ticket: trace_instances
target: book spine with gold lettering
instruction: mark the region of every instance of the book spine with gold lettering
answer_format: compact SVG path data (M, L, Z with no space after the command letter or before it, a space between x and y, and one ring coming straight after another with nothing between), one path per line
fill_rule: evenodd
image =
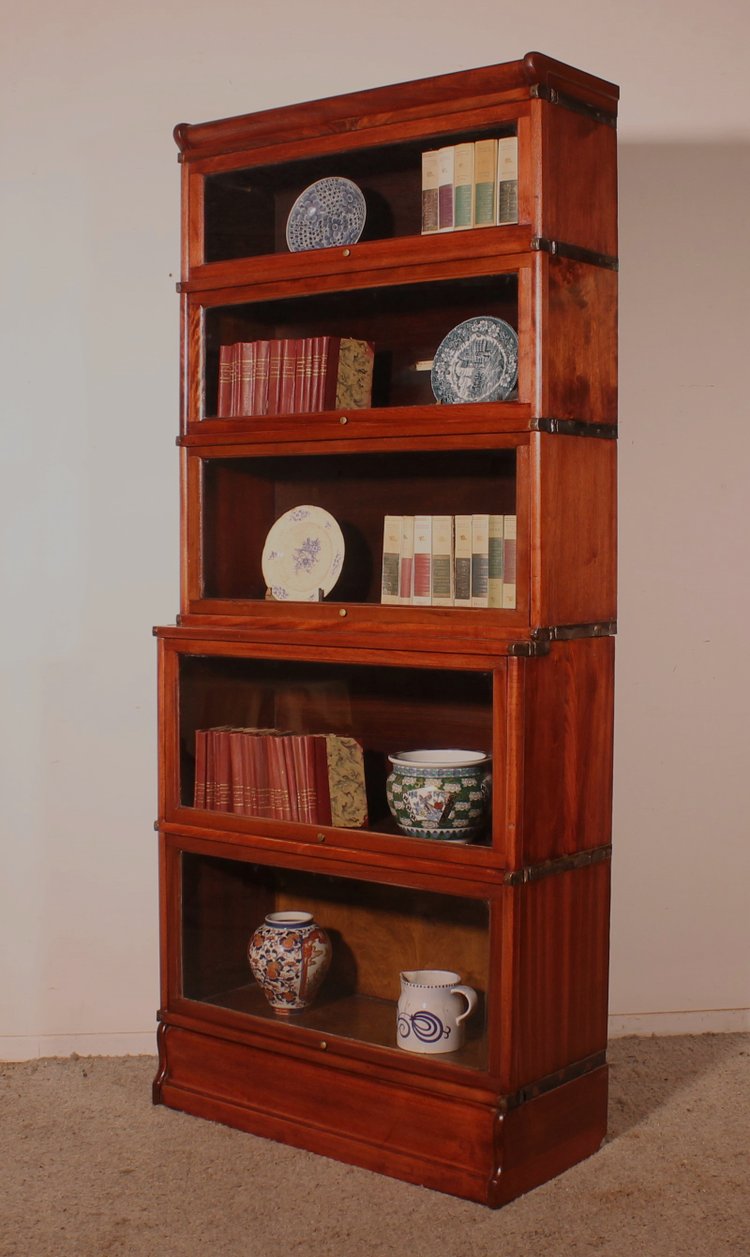
M489 516L488 539L488 597L487 606L500 609L503 605L504 561L504 516L492 514Z
M432 606L452 606L454 602L454 521L451 515L439 515L432 518Z
M438 231L439 223L438 197L439 177L439 159L437 150L431 150L422 153L422 175L421 228L422 234L430 234Z
M455 151L454 174L454 224L455 230L472 228L474 224L474 142L456 144Z
M455 520L455 567L454 606L471 607L472 529L472 515L456 515Z
M414 520L414 558L412 603L416 605L431 605L432 601L432 517L428 515L417 515Z
M455 147L451 145L441 148L438 152L438 227L439 232L453 231L454 227L454 187Z
M381 603L386 604L396 604L400 602L399 592L400 584L400 561L402 516L387 515L384 520L381 589Z
M235 364L235 345L220 345L219 350L219 367L217 405L216 413L218 417L227 417L232 415L232 393Z
M474 221L475 227L495 225L496 219L497 142L495 138L475 140L475 164Z
M256 346L255 342L244 342L237 346L238 358L239 408L235 413L242 416L255 414L254 405L255 395L254 378Z
M511 224L518 222L518 141L516 136L500 138L498 144L497 169L497 221L498 225Z
M401 516L401 536L399 566L399 604L412 604L413 592L414 540L414 516Z
M503 594L503 607L507 609L515 609L517 596L517 579L516 574L517 552L517 515L505 515L504 520L504 571Z

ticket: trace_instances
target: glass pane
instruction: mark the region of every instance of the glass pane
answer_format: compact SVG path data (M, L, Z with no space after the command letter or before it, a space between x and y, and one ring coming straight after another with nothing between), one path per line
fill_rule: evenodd
M343 535L344 555L341 571L328 595L333 602L381 602L385 516L457 517L463 515L514 515L516 510L516 449L495 450L429 451L372 454L310 455L273 458L213 458L203 460L203 597L257 599L265 597L266 585L262 568L263 548L270 528L284 513L303 504L324 509L337 521ZM451 561L453 522L446 546Z
M232 366L227 359L229 347L264 342L273 344L281 361L285 340L309 340L316 337L336 337L372 345L374 353L370 403L375 407L436 404L431 386L429 366L441 341L454 327L471 317L486 315L501 319L518 330L518 276L514 273L320 294L291 299L207 308L205 312L205 416L269 413L254 406L250 397L231 410L232 402L223 391L219 404L220 365L225 379ZM293 403L288 411L323 408ZM281 393L274 413L288 413L281 405ZM516 399L514 389L507 400Z
M296 199L312 182L325 177L343 177L354 181L365 196L367 215L362 240L371 240L421 234L422 152L484 137L513 134L513 126L494 127L489 130L419 139L410 143L321 156L301 161L233 171L205 177L205 254L207 262L286 251L286 220Z
M397 1003L402 990L400 974L425 970L444 971L477 991L477 1008L465 1021L466 1041L461 1048L432 1057L478 1069L487 1066L486 1006L489 966L489 905L484 901L400 887L373 885L365 882L183 853L181 906L183 994L186 998L262 1019L276 1020L367 1043L397 1049ZM248 942L269 913L307 913L327 934L331 947L330 967L313 1001L303 1010L287 1014L275 1012L251 972L248 961ZM416 1026L427 1039L437 1030L428 1016ZM445 1047L456 1040L456 1028L441 1038Z
M492 755L492 673L472 671L390 668L280 660L252 660L185 655L180 658L180 801L184 805L264 819L400 833L387 801L386 781L391 771L390 755L417 750L460 750ZM475 808L458 808L442 822L436 840L467 838L460 830L472 822L471 839L490 839L490 815L483 803L478 820ZM448 791L463 804L457 785Z

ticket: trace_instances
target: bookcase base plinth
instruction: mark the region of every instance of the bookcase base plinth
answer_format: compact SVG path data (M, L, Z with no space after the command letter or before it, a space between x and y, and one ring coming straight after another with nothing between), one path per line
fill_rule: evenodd
M261 1047L164 1023L160 1035L160 1069L154 1087L154 1102L196 1116L383 1174L493 1207L500 1207L597 1151L606 1130L607 1072L606 1065L504 1113L501 1096L481 1098L475 1088L451 1087L431 1090L423 1078L418 1089L383 1072L364 1075L324 1062L287 1058L282 1081L278 1072L278 1057Z

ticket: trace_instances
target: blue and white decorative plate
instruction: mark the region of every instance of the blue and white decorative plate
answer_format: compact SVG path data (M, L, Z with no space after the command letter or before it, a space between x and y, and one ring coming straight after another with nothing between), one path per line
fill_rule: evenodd
M286 237L290 251L295 252L354 244L359 240L365 224L366 208L364 195L357 185L345 177L326 177L317 181L304 190L294 203L287 219Z
M325 595L332 590L342 571L345 548L342 532L335 518L321 508L303 504L288 511L277 520L268 533L262 555L262 570L265 581L275 600L318 601L320 590Z
M431 384L436 401L443 403L470 403L502 401L508 397L516 384L518 369L518 335L506 321L493 316L484 315L471 318L454 327L446 336L436 351L431 372Z

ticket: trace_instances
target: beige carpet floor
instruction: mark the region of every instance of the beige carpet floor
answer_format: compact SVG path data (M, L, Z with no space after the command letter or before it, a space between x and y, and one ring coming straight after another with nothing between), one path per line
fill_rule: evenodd
M600 1152L564 1175L497 1212L150 1105L150 1085L156 1063L151 1057L50 1059L0 1066L0 1256L5 1257L384 1257L744 1257L750 1257L750 1201L748 1167L750 1148L750 1036L705 1036L623 1039L612 1043L610 1133Z

